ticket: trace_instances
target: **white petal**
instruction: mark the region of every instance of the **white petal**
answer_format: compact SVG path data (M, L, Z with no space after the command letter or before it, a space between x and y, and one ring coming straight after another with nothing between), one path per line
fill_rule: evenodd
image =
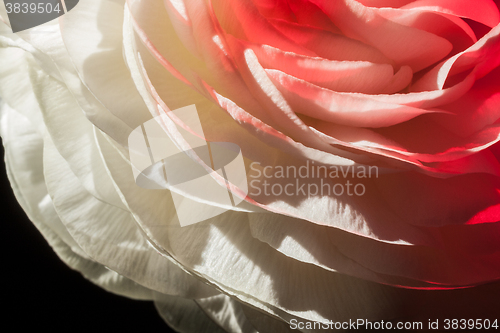
M7 173L17 199L30 219L48 242L59 257L70 267L81 272L86 278L108 291L125 296L137 299L152 299L152 291L122 276L91 259L78 245L67 231L56 213L45 184L42 161L43 141L29 120L6 105L2 103L0 120L2 138L5 148Z
M240 303L226 295L222 294L206 298L196 300L196 302L203 310L206 314L222 327L223 327L226 332L243 333L258 333L247 319Z
M98 100L113 114L133 128L150 119L149 113L135 87L123 58L122 39L123 12L125 1L105 1L91 0L81 2L70 12L62 17L62 36L70 57L84 83Z
M44 148L44 166L47 186L57 212L66 228L82 248L95 260L126 276L150 289L169 294L191 297L200 297L212 295L215 291L183 271L168 258L160 255L155 251L143 236L130 213L126 210L111 205L97 199L84 189L50 140L46 138Z
M162 318L173 328L178 332L183 333L222 333L226 332L204 313L194 300L178 297L166 295L157 295L155 301L155 305Z

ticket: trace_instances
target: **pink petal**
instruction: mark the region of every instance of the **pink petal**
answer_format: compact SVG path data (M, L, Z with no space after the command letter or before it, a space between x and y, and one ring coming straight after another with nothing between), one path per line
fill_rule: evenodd
M477 81L469 92L456 101L441 108L450 112L449 114L434 115L432 119L451 132L462 137L467 137L472 135L497 122L500 117L500 81L498 80L500 73L500 67L497 68L484 77Z
M450 15L438 13L427 9L402 9L382 8L376 11L380 15L396 23L428 32L445 39L452 43L453 47L451 54L455 54L465 50L477 41L475 34L469 25L460 18Z
M160 105L165 111L185 106L186 100L196 104L204 124L211 124L204 127L206 138L210 141L228 141L238 143L247 158L253 159L262 156L262 152L275 147L281 151L294 155L305 156L310 159L335 164L353 164L338 155L350 155L323 143L326 152L321 151L306 147L302 144L294 141L274 128L263 122L227 98L219 94L205 82L201 81L204 89L203 94L197 92L190 86L180 86L181 82L168 72L167 68L156 62L154 57L147 53L143 53L142 69L146 84L156 104ZM224 122L224 131L216 130ZM268 152L266 156L273 156L274 152ZM138 51L142 53L142 48Z
M288 3L296 18L296 22L300 24L325 30L340 34L341 32L333 23L327 15L320 9L315 5L307 0L289 0Z
M419 0L410 3L401 8L406 9L412 9L416 8L421 9L425 9L471 19L493 28L500 22L500 14L497 5L491 0L477 0L473 2L466 0Z
M364 128L348 127L321 121L308 121L314 131L327 142L337 147L344 147L354 152L363 153L373 157L377 156L381 163L385 163L397 168L419 171L437 177L448 177L452 175L481 172L499 175L500 167L498 160L492 158L486 149L495 143L499 141L498 127L488 130L471 139L476 139L479 143L471 143L467 140L458 140L459 147L443 145L444 149L434 154L419 153L419 149L436 149L432 144L444 140L453 143L456 137L449 137L450 134L442 130L437 137L414 134L404 136L402 142L398 142L399 137L378 133L376 131ZM400 133L411 133L412 126L402 128ZM478 140L481 136L487 136L485 142ZM493 132L490 137L485 135Z
M362 5L352 0L345 0L332 2L323 0L313 0L312 2L319 6L347 36L364 42L377 48L385 55L394 60L400 65L409 65L415 73L416 72L429 66L444 58L453 48L450 42L445 39L424 31L400 25L384 18L378 14L376 10Z
M432 90L417 92L412 92L404 94L376 95L364 95L368 98L376 100L381 102L399 104L415 107L424 108L434 108L454 102L466 93L473 85L476 79L476 72L472 70L466 77L456 84L451 87L437 90ZM412 89L413 85L409 87Z
M378 180L379 191L394 212L400 216L408 216L408 224L435 227L450 225L466 224L479 213L500 203L500 177L483 174L476 174L459 176L446 179L440 179L409 173L402 173L391 175L386 175Z
M426 74L411 87L412 91L427 91L443 89L446 81L450 76L460 74L477 67L477 74L478 78L484 76L500 64L500 56L498 56L500 49L500 24L484 36L476 43L463 52L459 53L438 65Z
M314 56L314 53L302 47L279 32L274 26L269 23L268 19L262 16L252 2L247 0L237 1L230 1L212 0L214 12L218 21L225 33L230 34L238 38L259 44L264 44L273 46L283 50L306 55Z
M368 62L333 61L320 58L303 56L288 52L284 52L278 49L264 45L253 45L245 44L254 51L259 60L260 64L265 68L279 70L293 76L319 86L335 91L352 92L375 93L379 92L390 83L393 78L393 69L391 65L385 64L376 64ZM409 84L409 79L405 84Z
M269 76L280 90L295 111L313 118L320 119L324 121L350 126L365 127L380 127L389 126L403 122L422 114L433 112L429 110L410 107L404 105L390 104L363 98L361 95L340 93L316 86L310 83L279 71L275 70L266 70Z
M347 61L369 61L374 63L387 64L391 64L394 62L374 47L363 43L340 34L333 33L322 29L310 27L279 20L270 20L274 27L280 31L284 35L299 45L310 50L320 57L332 60Z
M257 8L261 15L267 18L271 18L287 20L293 21L295 18L294 12L291 9L289 5L287 0L270 0L272 1L264 0L253 0L253 5Z
M246 48L234 38L228 37L227 41L231 48L234 59L237 65L242 78L247 84L248 88L268 112L275 124L273 127L293 139L310 147L325 150L328 145L326 144L315 135L311 131L294 112L287 102L268 76L266 72L259 62L254 52Z
M415 0L356 0L360 3L368 7L374 7L378 8L383 7L389 7L398 8L406 5L409 3L413 2Z

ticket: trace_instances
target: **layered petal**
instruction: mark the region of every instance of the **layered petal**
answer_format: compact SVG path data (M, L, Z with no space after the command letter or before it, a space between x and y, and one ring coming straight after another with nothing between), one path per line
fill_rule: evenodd
M311 1L319 6L332 20L342 31L348 37L362 41L379 49L383 54L392 59L399 65L409 65L415 73L416 72L433 64L447 56L452 48L451 43L444 39L428 32L398 24L382 17L373 9L366 7L355 1L348 0L336 2L332 2L320 0Z

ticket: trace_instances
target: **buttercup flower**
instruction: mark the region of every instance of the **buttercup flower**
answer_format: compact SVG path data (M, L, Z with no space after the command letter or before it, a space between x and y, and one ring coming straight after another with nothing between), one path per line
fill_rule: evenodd
M500 277L500 145L500 25L499 2L490 0L240 0L173 0L157 1L85 0L59 19L13 35L3 8L0 30L0 66L1 128L9 177L20 204L61 258L104 289L134 298L154 300L163 319L182 332L273 332L307 328L305 322L340 323L357 319L394 321L409 315L401 303L420 294L412 289L456 289L497 281ZM241 204L225 207L196 193L179 193L172 183L165 190L138 187L130 137L135 129L145 130L155 116L173 146L189 152L186 164L170 164L184 175L201 166ZM202 157L187 137L198 133L177 109L195 105L207 147L213 142L232 143L240 148L246 178L243 187L212 171L214 161ZM181 227L179 206L196 217L211 215L206 221ZM438 305L444 291L427 291ZM158 177L155 159L147 177Z

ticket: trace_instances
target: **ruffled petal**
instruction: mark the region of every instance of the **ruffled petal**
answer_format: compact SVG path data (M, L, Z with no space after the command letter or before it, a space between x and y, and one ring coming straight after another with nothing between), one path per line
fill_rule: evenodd
M376 64L368 62L360 62L332 61L320 58L316 58L307 57L288 52L284 52L278 49L264 45L247 45L247 47L252 49L255 53L261 65L266 69L270 69L279 70L285 73L321 87L340 92L348 92L377 93L384 89L393 78L393 66L386 64ZM410 82L411 78L406 83L407 86Z
M406 9L422 9L431 10L435 12L450 14L454 16L463 17L471 19L484 24L492 28L496 26L500 21L500 14L497 5L491 0L483 0L472 2L465 0L419 0L410 3L401 8Z
M453 48L450 54L455 54L468 48L477 41L476 35L469 25L460 18L452 15L438 13L429 9L403 9L381 8L376 12L380 15L396 23L429 32L438 36L444 38L453 44Z
M415 108L403 105L379 102L373 99L365 98L357 94L346 94L340 93L319 87L309 82L297 78L277 70L266 70L266 72L283 95L290 104L294 111L322 121L332 122L343 125L361 127L384 127L394 125L411 119L420 115L435 112L431 110Z
M253 43L264 44L278 48L282 50L310 56L316 56L313 52L309 51L285 36L271 24L266 18L262 17L252 1L246 0L235 2L231 2L216 0L211 1L217 19L225 33L229 34L237 38L243 39Z
M226 332L223 328L216 323L209 317L205 313L198 305L195 300L167 295L158 294L155 299L155 305L158 312L168 325L178 332L183 333L222 333Z
M447 80L454 75L457 75L473 69L476 71L476 77L480 78L486 75L500 64L500 57L498 57L498 51L500 48L499 36L500 32L500 24L489 32L473 45L466 50L455 55L435 67L412 85L411 91L426 91L439 90L443 89Z
M146 287L163 293L188 297L200 297L212 295L215 291L186 273L168 258L159 256L143 236L129 212L112 206L97 200L82 189L62 158L50 141L46 139L44 149L44 164L47 186L57 212L69 232L82 248L97 261L124 275ZM80 203L77 209L71 204L74 200ZM60 186L59 182L64 182L68 187ZM137 269L137 263L141 263L141 269ZM120 233L115 232L120 229Z
M156 255L154 251L141 235L129 213L124 210L120 199L116 194L104 168L99 167L100 155L93 140L93 129L78 108L74 106L69 93L62 84L31 64L32 71L31 78L44 117L49 117L63 105L66 111L58 113L66 119L64 126L54 128L50 127L44 139L44 165L45 179L52 201L61 220L70 233L87 255L120 273L150 288L173 293L187 293L199 291L209 296L212 290L196 280L192 281L196 287L191 286L189 282L182 287L184 279L191 279L178 267L167 259ZM58 142L58 148L65 152L75 169L75 174L52 143L48 133L54 138L59 138L58 135L66 136L64 140ZM96 223L104 223L99 242L89 240L94 233L96 226L89 225L90 220ZM181 284L170 286L163 284L163 277L158 276L161 270L176 277L171 280ZM94 170L86 170L80 156L89 156L88 160L93 162ZM110 229L109 222L101 219L108 214L118 226ZM135 267L137 260L144 263L145 270L137 271ZM73 199L83 204L76 212L72 205ZM114 234L115 229L124 231L119 235ZM29 85L25 91L33 89ZM74 175L78 173L82 181ZM115 255L122 259L116 261ZM66 186L60 186L61 180ZM148 273L148 269L157 273ZM53 125L49 120L46 124ZM88 190L82 184L87 184ZM110 238L104 238L107 233Z
M326 59L341 61L367 61L382 64L391 64L395 62L374 47L353 39L347 37L341 34L333 33L331 31L320 29L315 27L305 26L289 22L278 20L272 20L271 22L275 28L279 30L284 35L291 39L296 43L314 52L316 55Z
M43 147L43 140L40 134L29 120L4 104L0 108L2 129L1 130L2 140L5 147L7 173L17 199L30 219L42 234L62 261L72 268L82 273L85 277L105 290L128 297L136 299L148 300L152 299L153 292L98 263L94 261L84 252L67 231L58 216L48 194L43 173L42 153Z
M335 2L320 0L312 1L321 8L343 32L347 36L362 41L379 49L383 54L392 59L399 65L409 65L415 73L443 59L453 48L450 42L445 39L424 31L395 23L382 17L373 9L366 7L355 1L350 0L346 0Z
M369 276L376 281L393 285L422 289L444 289L494 280L499 276L499 270L490 266L499 258L492 247L485 247L479 254L478 247L477 238L467 243L467 249L474 252L458 251L452 252L442 249L448 249L465 235L454 232L455 240L450 237L442 238L440 246L418 246L387 244L364 238L332 228L319 227L300 220L270 215L257 214L251 221L250 226L253 235L279 251L292 258L334 271L346 272L355 276ZM493 244L498 238L495 234L484 240L489 244ZM495 233L498 226L491 225L489 229ZM406 223L402 217L400 223ZM475 270L469 270L472 264ZM441 232L450 231L451 227Z
M222 294L215 296L196 300L196 302L206 314L222 327L224 328L225 332L246 333L259 333L247 319L240 303L226 295Z
M107 1L88 1L80 3L73 11L62 17L61 27L62 37L68 53L82 80L95 97L113 114L133 128L150 119L149 113L136 90L131 79L130 74L123 60L121 42L123 19L123 3ZM106 20L101 20L101 16L105 16Z

